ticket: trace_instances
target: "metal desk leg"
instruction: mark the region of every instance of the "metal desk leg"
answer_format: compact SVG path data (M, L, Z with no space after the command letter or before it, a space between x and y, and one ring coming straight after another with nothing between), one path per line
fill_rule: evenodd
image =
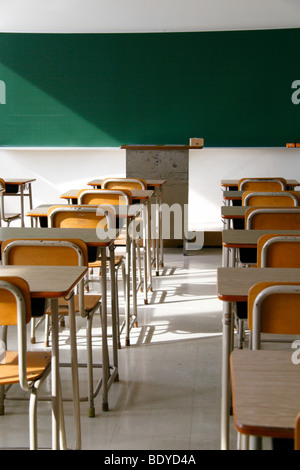
M79 387L78 366L77 351L76 328L75 310L74 301L74 295L71 295L69 302L68 300L69 314L70 331L71 347L71 363L72 373L73 395L74 412L75 424L75 434L76 438L75 443L75 448L80 451L81 447L81 434L80 411L80 404Z
M144 284L143 288L144 292L144 303L147 304L148 302L148 266L147 247L148 245L147 240L148 236L147 231L147 211L148 209L146 205L143 205L142 209L143 225L143 249L144 257L143 255L144 261Z
M156 212L155 221L155 238L154 236L155 244L155 258L156 276L159 276L160 256L161 236L161 229L160 225L161 221L160 207L160 203L159 194L156 194L156 209L155 214Z
M222 266L224 267L228 267L229 265L229 252L228 248L223 246L222 249Z
M230 267L235 267L236 263L236 250L235 248L231 248L230 251Z
M131 250L132 270L132 286L133 306L133 311L132 313L134 321L134 326L136 327L138 326L137 311L137 276L136 269L137 271L136 258L136 251L135 240L131 239Z
M20 187L21 197L20 195L21 212L21 226L23 227L25 226L24 219L24 188L22 184Z
M125 345L130 347L130 277L131 255L131 240L128 231L129 225L127 217L126 220L126 267L125 271L126 285L126 292L125 299L126 297L125 313L126 323L125 327L126 331Z
M112 331L113 353L114 375L114 381L119 381L118 366L118 335L117 329L118 321L117 323L116 292L116 288L115 281L116 283L115 268L115 258L114 254L115 246L111 244L109 248L110 252L110 261L111 283L111 303L112 325Z
M61 410L59 401L60 393L59 365L59 357L58 334L58 299L51 299L51 312L52 334L52 347L51 370L52 378L51 382L52 390L52 450L59 450L60 446L59 432L61 420Z
M159 241L161 254L161 258L159 261L160 266L163 267L164 267L164 252L162 234L162 213L163 212L159 211ZM162 203L162 187L160 187L159 190L159 207L161 207Z
M29 205L30 211L33 207L32 194L31 186L31 184L29 181L28 185L28 189L29 201ZM34 226L32 217L31 219L31 224L32 228Z
M101 265L102 273L101 277L102 297L102 372L103 376L102 391L102 407L103 411L108 411L108 390L109 368L108 350L107 343L107 284L106 253L106 247L101 247Z
M151 215L150 204L148 200L146 204L147 209L146 213L147 225L147 229L146 227L147 232L146 241L146 250L148 269L149 285L149 289L152 293L152 273L151 252Z
M231 306L231 302L223 302L223 336L222 359L222 380L221 403L221 450L229 450L229 426L230 404L231 391L230 382L230 356L232 349L232 333L233 326Z

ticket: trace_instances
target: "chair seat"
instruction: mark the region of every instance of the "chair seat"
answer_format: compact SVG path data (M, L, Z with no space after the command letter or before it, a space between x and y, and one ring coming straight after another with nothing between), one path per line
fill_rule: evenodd
M51 362L51 353L48 351L27 351L27 381L34 381L40 378L44 373L46 368L50 366ZM5 364L0 364L0 385L8 385L13 384L19 382L18 351L7 351L6 353Z
M86 312L88 313L94 310L98 305L101 299L101 295L85 295L84 298L84 307ZM58 302L59 310L59 314L63 314L67 315L68 313L68 301L63 298L60 298ZM74 298L75 308L75 313L79 313L79 296L75 294ZM49 308L46 313L51 315L51 308Z

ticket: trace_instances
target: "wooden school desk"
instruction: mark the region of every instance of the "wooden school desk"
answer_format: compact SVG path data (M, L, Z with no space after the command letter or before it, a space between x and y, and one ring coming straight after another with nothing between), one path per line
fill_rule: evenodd
M148 209L149 210L143 211L143 219L145 223L144 230L144 254L145 258L144 269L145 284L144 291L144 301L146 305L148 302L148 291L152 291L151 252L151 222L149 206L150 202L150 198L152 197L154 192L151 190L131 190L132 198L133 202L145 204ZM77 189L72 189L62 194L60 197L67 200L69 204L77 204L77 197L79 190Z
M300 235L300 230L274 230L270 229L260 230L252 229L250 230L223 230L222 235L223 261L223 266L225 267L234 266L233 261L235 258L235 251L240 248L247 248L256 249L259 238L265 234L271 234L275 233L281 235ZM228 251L231 250L231 255L229 259Z
M221 408L221 449L229 449L229 424L230 402L230 355L232 351L233 339L233 314L232 303L237 302L246 302L248 298L248 292L251 286L256 283L268 281L273 282L291 282L300 279L300 268L222 268L217 269L217 294L219 299L223 301L223 327L222 350L222 375Z
M155 244L155 257L154 261L156 269L156 275L159 275L159 266L164 267L164 255L162 235L162 214L160 210L159 210L163 202L163 196L162 198L163 190L163 186L168 181L164 179L146 179L147 186L148 190L154 190L153 196L156 200L156 227L158 232L155 237L152 237ZM87 183L91 186L96 189L101 189L103 179L95 179Z
M295 419L300 409L300 365L292 362L293 349L289 351L277 350L235 350L231 355L231 374L234 422L237 431L245 435L276 438L294 438Z
M39 266L0 266L0 276L18 276L24 279L28 284L30 289L31 297L36 298L46 298L51 299L52 350L51 371L52 377L51 381L52 391L52 447L55 451L60 448L60 438L59 434L60 418L60 409L57 398L60 392L59 363L58 326L58 297L70 297L70 294L87 272L87 268L83 267ZM81 443L80 408L79 400L78 369L76 339L76 327L74 305L74 298L72 295L69 304L70 330L71 342L73 394L76 444L75 445L76 449L81 449ZM13 230L11 227L5 230Z
M33 206L32 201L32 194L31 183L35 181L35 179L23 178L3 178L6 186L6 192L5 196L16 196L20 197L21 213L21 223L24 228L25 223L24 210L24 202L26 197L30 198L29 199L29 207L31 210Z
M116 346L113 349L113 370L109 375L109 362L107 348L107 279L106 256L106 248L110 249L110 260L112 272L114 268L114 242L115 238L100 238L94 229L52 228L36 228L26 227L22 228L14 227L4 227L0 229L0 243L8 239L37 239L41 238L48 239L80 239L85 242L88 246L92 246L100 248L101 259L103 263L101 281L101 300L102 322L102 360L103 364L102 371L103 376L102 387L102 407L105 412L108 408L108 391L112 383L118 376L118 358ZM115 293L114 276L112 276L111 282L112 290L111 294L112 308L113 344L117 345L116 318L116 310L114 301L115 297ZM117 238L118 232L115 233Z

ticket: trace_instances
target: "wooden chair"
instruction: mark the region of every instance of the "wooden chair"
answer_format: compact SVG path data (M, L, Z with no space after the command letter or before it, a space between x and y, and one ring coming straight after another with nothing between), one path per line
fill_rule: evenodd
M123 189L142 190L146 190L147 188L147 184L145 180L144 179L136 178L105 178L102 183L102 188L105 189L118 189L122 190Z
M21 219L21 213L10 213L6 212L5 207L5 202L6 186L4 181L1 177L0 180L0 204L1 216L1 220L5 222L9 228L11 222L15 220Z
M61 240L47 240L43 239L37 240L18 240L9 239L4 242L1 248L3 265L41 265L48 266L52 265L61 266L87 266L88 261L87 246L82 240L75 239ZM101 303L101 296L97 295L84 295L84 286L82 281L79 286L79 293L75 297L75 312L86 319L87 357L87 363L81 366L87 367L88 375L88 396L80 399L89 402L88 415L92 417L95 415L94 399L97 393L93 388L93 367L97 367L93 363L92 338L92 324L94 315L96 311L100 311ZM49 345L49 326L48 319L52 309L45 307L41 313L46 313L45 319L46 323L45 332L46 339L44 344ZM59 315L68 315L68 303L66 299L61 298L59 301Z
M245 216L245 225L246 229L264 229L279 230L286 229L287 231L300 229L300 207L288 207L284 208L280 207L252 207L247 210ZM242 347L243 337L243 322L247 317L247 309L245 304L241 302L237 302L237 307L236 305L239 334L238 333L239 340L239 347ZM252 267L257 266L257 249L240 249L240 260L245 266Z
M257 262L254 267L300 268L300 235L288 235L266 234L259 238L257 245ZM247 304L239 302L237 304L237 315L239 323L239 347L242 348L243 336L244 333L243 328L243 322L247 317Z
M18 277L0 277L0 300L1 304L0 315L0 324L6 328L12 325L17 325L18 345L18 349L14 351L6 349L5 356L0 365L0 383L3 399L5 394L4 388L19 383L22 389L30 394L29 409L29 433L30 449L35 451L38 447L37 408L37 393L40 387L48 376L51 369L51 353L43 351L27 351L26 330L26 324L30 322L31 316L31 303L29 287L27 283L22 279ZM65 440L64 428L62 424L60 429L64 440ZM1 412L0 414L4 414L4 405L2 401ZM61 410L61 393L59 398Z
M242 196L242 206L258 206L262 207L269 206L275 207L277 206L281 207L298 206L300 205L300 194L295 191L264 192L252 191L245 191Z
M243 178L239 180L238 185L238 191L246 191L250 190L267 192L268 191L281 191L286 190L287 186L286 179L279 177L281 178Z

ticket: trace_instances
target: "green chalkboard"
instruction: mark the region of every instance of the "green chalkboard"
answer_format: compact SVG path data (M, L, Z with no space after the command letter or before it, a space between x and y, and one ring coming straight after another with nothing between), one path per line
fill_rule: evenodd
M300 29L229 31L217 32L72 34L0 33L0 146L44 146L113 147L125 144L188 144L190 137L203 137L208 147L251 146L284 146L288 142L300 142L300 104L292 100L292 93L296 98L298 80L300 89L300 63L298 55L298 46L300 42Z

